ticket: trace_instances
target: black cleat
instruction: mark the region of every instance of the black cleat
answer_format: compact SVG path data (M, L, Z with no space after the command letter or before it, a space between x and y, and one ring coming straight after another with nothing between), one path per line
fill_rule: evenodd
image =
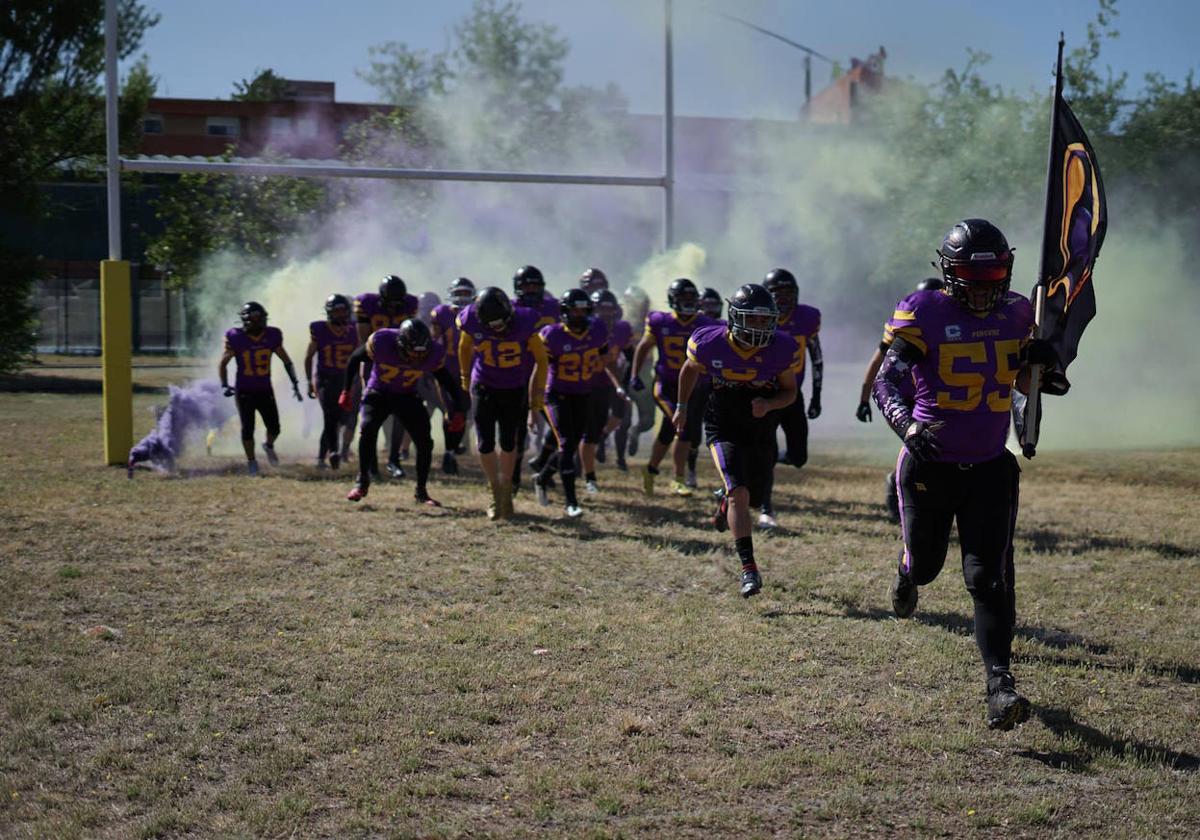
M743 598L748 598L757 594L761 591L762 585L761 576L757 570L747 570L743 569L741 577L741 584L740 593Z
M398 461L389 461L386 466L386 470L391 478L397 480L402 479L406 477L406 472Z
M904 571L897 570L895 577L889 589L889 593L894 613L899 618L909 618L915 611L918 600L918 587Z
M274 448L273 444L263 442L262 447L267 457L268 461L272 466L276 466L279 464L279 460Z
M447 475L456 475L459 471L457 460L454 454L450 452L446 452L443 457L442 462L442 472Z
M339 453L336 452L329 455L329 468L335 471L339 469L341 462L341 457Z
M1009 670L1001 666L992 666L992 675L987 682L987 724L989 729L1007 731L1026 721L1030 714L1030 702L1016 691L1014 678Z
M887 475L885 494L885 505L893 522L897 523L901 523L901 518L898 493L896 485L896 477L894 471Z

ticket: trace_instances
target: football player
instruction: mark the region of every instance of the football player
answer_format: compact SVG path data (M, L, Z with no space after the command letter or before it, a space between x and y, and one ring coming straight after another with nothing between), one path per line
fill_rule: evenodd
M298 401L303 401L293 363L283 346L283 336L279 328L267 326L268 313L259 302L251 301L244 304L238 313L243 326L230 328L225 334L224 351L218 364L218 375L225 397L235 397L241 425L241 438L250 476L259 475L254 446L255 413L261 415L266 431L266 439L262 447L271 465L279 464L273 445L280 432L279 414L270 380L271 358L278 354L293 387L293 393ZM236 388L228 385L227 366L230 359L236 362Z
M417 297L408 293L405 281L395 274L385 276L380 283L378 293L362 293L354 299L354 309L360 343L364 343L375 330L386 327L399 327L406 319L418 317L419 301ZM397 428L395 419L384 431L388 434L389 454L387 469L392 478L402 478L406 475L399 461L400 446L404 432L402 427Z
M612 382L607 376L598 376L593 394L592 420L587 438L596 445L597 460L603 460L600 456L608 435L613 432L617 469L623 472L628 470L625 453L626 437L620 430L628 428L627 419L631 409L631 401L625 389L634 340L633 328L622 316L622 308L614 293L606 288L592 292L591 298L596 316L609 330L609 353L617 375L617 383Z
M625 351L627 362L623 383L633 404L636 408L637 420L634 426L634 411L628 411L615 436L616 440L627 441L627 445L622 444L622 449L632 456L637 454L641 434L652 429L657 411L651 390L633 391L630 384L635 374L646 380L650 375L648 354L642 370L634 371L632 367L634 346ZM645 323L650 303L648 295L638 285L629 285L622 294L622 307L625 318L630 324L636 337L641 337L645 331Z
M632 368L636 371L630 383L633 391L641 391L646 387L637 372L653 347L657 349L657 361L655 367L654 398L664 416L647 465L643 469L643 492L649 496L654 494L654 485L660 464L677 433L672 420L676 410L678 377L685 360L688 337L698 328L713 325L713 321L699 312L699 293L694 283L688 278L678 278L670 284L667 295L670 312L651 311L647 317L645 333L635 350ZM674 476L670 491L679 496L691 496L693 491L685 482L685 472L689 447L699 443L698 430L688 429L689 434L677 440L673 452Z
M547 361L544 345L536 329L537 313L524 307L514 307L504 290L488 286L480 292L475 302L464 308L456 317L460 333L458 352L461 381L475 403L475 429L478 452L492 495L487 517L492 520L507 520L513 517L512 484L514 462L518 460L517 433L527 415L531 426L535 421L535 413L542 410ZM495 454L498 426L501 455Z
M964 579L974 605L975 637L985 669L987 719L989 728L1010 729L1028 718L1031 704L1017 692L1010 666L1015 610L1014 568L1009 551L1016 517L1017 462L1007 448L1013 387L1027 388L1028 366L1054 358L1045 341L1031 341L1035 313L1028 299L1009 290L1014 256L1002 232L986 220L968 219L953 225L937 251L944 288L914 292L899 302L888 326L893 337L873 385L873 398L884 419L903 442L895 469L904 545L890 592L893 610L899 618L911 616L917 605L919 587L932 583L944 565L952 525L957 523ZM908 400L915 384L915 401Z
M701 327L691 334L687 347L687 360L680 374L678 399L672 422L680 435L686 430L693 388L699 378L709 379L712 389L705 408L704 427L707 443L725 487L713 521L718 530L731 529L742 568L740 594L748 599L761 590L762 580L754 557L751 510L761 504L761 497L775 464L777 413L797 399L796 341L777 327L778 310L771 294L760 284L744 284L728 300L728 323Z
M689 439L699 440L699 431L701 427L704 409L710 390L710 382L702 377L693 390L688 415L695 428L690 430ZM707 286L701 295L700 302L701 312L715 322L724 324L723 317L724 301L716 290ZM700 447L698 443L689 449L685 481L686 485L694 490L698 487L696 469Z
M715 321L722 321L724 301L718 291L711 287L706 287L700 297L700 309L703 314Z
M513 275L514 302L517 306L532 310L537 314L535 326L538 331L547 326L557 322L559 315L559 301L555 296L546 290L546 283L543 275L539 268L533 265L526 265L519 268ZM544 419L541 412L535 412L536 426L528 429L523 423L518 430L517 451L518 457L512 473L512 486L514 493L521 487L521 455L527 450L529 431L537 431L538 440L549 442ZM526 372L532 373L531 365ZM532 365L531 361L527 358L527 364Z
M580 276L578 282L578 286L590 296L599 291L609 289L609 283L606 274L599 268L592 267L585 270Z
M476 290L473 281L465 277L459 277L448 288L448 303L436 306L431 313L433 336L444 343L447 349L445 363L447 368L456 379L461 379L457 350L458 346L459 332L456 320L458 314L474 300ZM467 405L460 425L452 416L443 419L443 430L445 449L441 470L446 474L458 474L457 456L462 446L466 428L466 413L470 411L469 396L465 396Z
M303 362L309 397L318 399L324 416L324 424L319 446L317 465L324 468L327 455L330 468L338 470L341 460L338 430L349 424L350 412L343 411L338 404L349 358L358 345L356 329L350 324L351 302L345 295L333 294L325 301L326 320L310 322L310 340ZM312 363L315 356L318 361L314 378Z
M542 328L540 334L548 360L549 374L545 388L545 414L558 445L557 457L548 458L533 481L539 504L549 505L547 482L557 467L561 475L568 517L575 518L583 514L576 492L576 454L589 431L595 434L592 405L597 378L606 374L615 382L616 377L609 349L609 331L606 322L593 317L594 306L589 295L581 289L570 289L561 298L561 322ZM589 493L597 492L594 458L594 439L583 445L592 447L592 451L581 453ZM601 394L602 398L607 406L608 394Z
M823 381L823 357L819 338L820 312L816 308L798 303L798 285L792 273L786 269L778 268L767 273L762 284L772 295L779 310L778 328L792 336L797 345L797 399L780 413L780 423L784 432L786 447L785 461L797 468L803 467L808 458L808 420L815 420L821 413L821 393ZM773 503L773 471L764 491L758 523L761 528L770 529L778 526ZM812 362L812 377L811 396L806 413L803 393L798 389L803 382L808 357Z
M370 487L371 467L377 456L376 447L378 431L387 418L394 415L410 434L417 451L415 499L421 504L436 507L441 505L428 495L427 484L432 456L429 416L424 403L417 393L418 382L431 373L461 411L462 396L459 384L444 367L445 347L433 338L427 325L414 317L405 321L397 328L384 327L373 332L366 342L350 356L339 401L344 409L351 408L351 391L359 379L361 366L368 365L361 403L361 420L358 481L347 495L348 500L357 502L366 496Z

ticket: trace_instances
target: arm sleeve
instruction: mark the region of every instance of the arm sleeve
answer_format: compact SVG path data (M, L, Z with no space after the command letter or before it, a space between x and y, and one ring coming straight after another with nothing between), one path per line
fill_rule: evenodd
M474 353L474 341L472 336L464 330L460 333L460 337L457 352L459 362L460 376L463 382L469 382L471 374L471 369Z
M821 391L823 380L823 356L819 336L815 334L809 339L807 349L812 362L812 389L814 393Z
M547 375L548 357L545 345L540 335L536 333L528 339L527 346L534 358L535 364L535 369L533 373L533 380L534 394L540 396L544 391Z
M465 411L465 396L458 380L443 366L433 372L434 378L446 394L456 411Z
M924 352L897 335L893 341L874 380L872 391L875 402L892 430L903 440L905 433L912 422L912 413L904 395L905 382L911 379L913 363L923 358Z

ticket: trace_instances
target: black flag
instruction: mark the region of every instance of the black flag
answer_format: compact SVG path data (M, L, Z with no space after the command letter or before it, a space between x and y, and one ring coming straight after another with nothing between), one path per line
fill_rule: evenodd
M1040 387L1027 402L1018 425L1018 436L1028 457L1037 443L1037 429L1040 412L1040 391L1056 395L1065 394L1070 386L1066 373L1067 366L1076 358L1082 333L1097 311L1091 275L1107 230L1107 210L1102 179L1096 155L1081 125L1062 96L1062 59L1063 41L1060 36L1052 118L1042 254L1038 283L1034 291L1037 306L1039 335L1050 343L1057 354L1057 365L1042 369Z

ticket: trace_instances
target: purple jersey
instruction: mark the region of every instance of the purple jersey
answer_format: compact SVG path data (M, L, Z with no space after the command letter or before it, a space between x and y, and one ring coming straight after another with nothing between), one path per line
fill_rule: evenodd
M1033 305L1022 295L1010 291L998 307L982 316L971 312L941 290L916 291L900 301L887 326L887 336L903 339L925 354L912 368L916 389L913 419L923 421L941 421L944 425L935 432L943 448L941 462L977 463L996 457L1004 450L1008 436L1012 388L1018 372L1021 347L1030 336L1034 322Z
M509 389L527 386L535 362L529 348L530 338L536 334L537 312L522 306L514 306L514 315L507 329L503 333L498 333L482 324L477 317L475 303L464 308L458 315L457 322L461 333L470 336L473 342L473 358L470 374L471 385L480 384L497 389Z
M656 343L657 353L655 372L660 382L669 383L677 382L680 370L686 358L688 340L694 331L702 327L711 326L715 323L712 319L702 314L697 314L686 320L682 320L672 311L651 311L647 317L645 334L652 337Z
M270 377L272 355L282 347L283 339L281 329L268 325L257 338L250 337L242 327L231 328L225 332L225 350L232 354L236 362L236 391L250 393L272 392Z
M614 348L618 351L623 351L630 347L633 342L633 328L630 323L624 320L617 320L611 327L611 332L609 340L609 344L610 348Z
M540 332L549 358L549 374L545 390L572 394L587 393L602 385L596 377L602 377L607 358L608 336L608 327L602 320L593 317L587 329L581 334L574 333L562 322L543 327Z
M336 375L344 374L351 354L357 346L358 342L357 332L352 324L334 325L326 321L312 321L310 325L310 337L317 347L317 369L319 374Z
M735 345L726 326L716 324L697 328L687 343L687 358L701 366L705 377L711 379L715 391L738 389L751 394L757 391L774 392L778 387L778 375L789 370L795 370L797 342L784 332L777 331L768 347L743 349Z
M558 322L560 318L561 308L560 300L548 292L544 292L541 306L527 307L535 310L539 316L535 326L539 331L544 327ZM526 305L516 301L517 305L524 306Z
M425 375L442 367L446 349L440 341L434 341L428 354L418 363L402 357L397 345L399 329L383 328L374 332L367 340L367 352L373 363L370 377L367 383L367 391L382 392L393 394L411 394L416 392L418 384Z
M407 319L417 317L419 306L418 298L410 294L406 295L404 305L395 312L391 312L386 308L380 295L376 293L365 293L357 296L354 300L354 313L357 323L369 323L372 331L387 327L398 327Z
M796 359L797 383L803 382L806 364L806 353L808 344L812 338L818 334L820 327L820 311L814 307L798 304L792 308L790 312L780 320L777 329L790 335L797 343Z
M460 310L449 304L441 304L434 308L431 315L433 335L446 345L445 366L457 379L460 372L457 351L460 331L456 319Z

